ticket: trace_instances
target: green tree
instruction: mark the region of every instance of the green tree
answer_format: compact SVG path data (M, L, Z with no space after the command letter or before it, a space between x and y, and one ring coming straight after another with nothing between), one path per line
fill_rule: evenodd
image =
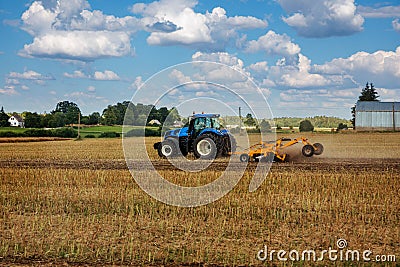
M253 118L251 113L248 113L246 116L246 118L244 122L245 125L251 127L251 126L255 126L256 124L256 120Z
M0 111L0 127L9 127L10 125L9 121L8 121L10 117L5 113L3 107L2 107Z
M63 125L68 124L78 123L78 115L82 116L81 112L77 104L72 102L67 101L64 101L57 103L56 108L51 113L53 114L58 113L62 113L65 115L64 118L64 122L65 124L57 127L65 126Z
M269 122L264 119L260 122L260 131L263 132L271 132L271 126Z
M56 112L53 114L47 116L51 116L50 117L48 121L48 127L53 128L61 127L65 126L66 122L66 115L62 112Z
M113 125L117 124L118 118L118 111L116 107L111 105L110 105L105 109L103 110L103 114L101 119L101 123L107 125Z
M101 116L99 112L94 112L88 116L88 119L87 124L90 125L96 125L100 123Z
M359 97L358 101L381 101L377 98L379 98L379 96L375 89L373 84L371 82L369 85L368 81L364 89L362 89L361 94ZM355 129L355 113L356 106L354 105L351 109L352 118L351 121L352 124L354 129Z
M314 130L314 126L312 124L309 120L304 120L300 122L299 129L300 132L312 132Z
M49 125L49 123L52 118L52 114L43 114L41 117L40 127L43 128L51 127Z
M365 88L361 91L361 95L359 97L359 101L378 101L379 96L375 89L373 84L371 83L369 84L367 83Z
M111 125L122 125L124 122L125 112L127 111L128 105L131 110L132 106L129 101L123 101L125 102L114 104L116 105L108 105L108 107L107 108L103 110L103 112L101 120L100 120L102 124Z
M176 121L180 119L180 117L178 111L174 106L171 110L169 110L166 118L164 118L164 124L168 126L173 125L174 121Z
M337 127L336 131L345 130L349 129L348 128L347 124L339 123L338 127Z
M28 128L41 128L42 126L41 121L42 123L42 116L35 112L34 113L30 112L25 112L25 127Z

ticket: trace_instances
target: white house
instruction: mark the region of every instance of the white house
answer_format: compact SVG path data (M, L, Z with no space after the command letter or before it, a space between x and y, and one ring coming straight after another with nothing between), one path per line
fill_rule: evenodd
M19 127L24 128L24 120L19 115L15 114L11 116L8 121L10 124L10 126L15 127Z
M147 124L152 125L161 125L160 121L156 119L154 119L148 122L150 123Z
M177 121L177 120L173 122L173 127L183 127L184 125L185 124L181 121Z

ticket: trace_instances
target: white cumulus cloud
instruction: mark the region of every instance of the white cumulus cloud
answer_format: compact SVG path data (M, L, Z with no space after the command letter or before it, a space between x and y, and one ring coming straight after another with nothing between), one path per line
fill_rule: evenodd
M392 21L392 25L395 31L399 32L400 34L400 24L399 19L396 19Z
M69 60L90 61L100 58L109 57L119 57L131 54L130 34L140 29L140 23L138 19L129 16L122 18L105 15L99 10L92 11L88 10L90 6L86 0L59 0L45 2L35 0L21 16L22 24L21 28L33 36L33 42L25 45L19 54L28 57L52 58Z
M72 73L66 73L66 71L63 75L64 77L71 78L88 78L88 76L86 74L79 70L77 70Z
M370 7L366 6L360 6L362 5L358 6L357 5L357 10L360 14L361 15L366 18L384 18L399 17L400 15L400 6L385 6L377 8Z
M14 72L10 72L8 76L8 77L13 79L32 80L53 80L54 78L50 75L44 75L32 70L29 70L22 73Z
M239 38L239 30L250 29L263 28L267 26L267 22L251 16L240 16L228 17L224 8L216 7L210 12L201 13L195 12L193 8L197 5L197 1L185 0L175 0L171 1L161 0L148 4L140 3L133 5L132 11L143 16L142 22L148 25L148 29L151 33L147 40L150 45L186 45L195 47L199 49L206 48L209 50L216 50L223 49L230 41ZM152 26L154 25L165 26L168 22L168 28L173 30L160 31Z
M143 82L142 76L137 76L134 81L131 85L131 89L132 88L136 90L140 88L144 85L144 80Z
M368 81L373 82L382 86L386 86L394 88L400 88L400 46L394 51L386 51L380 50L373 53L361 52L356 53L347 58L338 58L321 65L314 66L314 70L322 74L340 74L345 73L353 77L354 80L361 84L363 84Z
M299 35L306 37L319 37L342 36L349 35L361 31L364 19L357 11L354 0L329 0L323 1L305 0L301 1L283 0L278 0L279 3L289 16L287 17L283 17L283 21L296 30Z
M15 86L11 86L7 85L5 86L3 87L5 88L0 88L0 94L12 96L10 95L19 95L19 93L15 90Z
M32 44L24 45L24 48L19 55L26 56L52 58L75 60L92 61L99 58L124 56L129 54L131 49L129 35L122 32L96 31L51 31L44 35L35 37Z
M264 51L268 54L277 55L291 56L299 53L301 49L297 44L292 43L290 37L284 34L283 35L275 33L274 31L270 30L264 35L258 38L258 40L252 40L248 42L247 49L248 52L253 52Z
M93 76L93 79L98 80L99 80L106 81L104 80L111 81L120 80L120 78L115 72L108 70L103 71L105 72L96 71Z
M264 35L260 37L256 40L252 40L248 42L245 51L253 53L255 52L262 51L269 55L277 55L284 56L288 64L292 64L297 62L298 56L301 50L300 46L292 42L290 37L284 34L283 35L275 33L274 31L270 30Z

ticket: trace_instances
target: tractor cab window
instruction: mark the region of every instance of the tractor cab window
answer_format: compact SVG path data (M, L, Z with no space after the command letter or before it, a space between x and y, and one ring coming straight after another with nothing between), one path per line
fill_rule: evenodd
M219 130L221 127L220 123L218 118L214 117L210 117L206 116L208 117L203 117L191 118L189 121L189 126L190 132L194 137L198 135L201 131L207 128L211 128Z
M208 127L207 125L211 124L209 121L207 124L207 119L209 118L199 117L201 118L196 118L194 122L194 128L196 131L204 129Z
M219 119L217 118L213 118L211 119L212 121L212 128L218 129L219 130L221 126L220 125Z
M202 117L198 118L196 118L193 125L195 130L201 130L206 128L210 128L219 129L220 127L220 123L218 118Z

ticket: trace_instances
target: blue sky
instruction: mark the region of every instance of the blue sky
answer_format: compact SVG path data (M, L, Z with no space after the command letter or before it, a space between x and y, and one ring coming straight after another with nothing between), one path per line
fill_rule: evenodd
M40 113L52 111L58 101L67 100L77 102L84 114L103 110L107 105L131 99L137 90L146 90L145 82L154 74L176 64L200 60L226 64L251 78L265 96L274 116L303 116L325 115L350 118L350 108L367 82L373 82L379 93L381 101L400 101L400 5L398 1L311 0L231 1L206 1L184 0L137 1L75 0L12 1L0 0L0 61L0 104L8 112L36 111ZM192 88L177 87L161 104L191 103L186 107L182 106L181 111L209 109L218 113L217 103L221 103L235 111L242 103L226 100L217 89L204 86L192 86ZM210 77L212 71L204 67L197 73L171 67L166 83L172 86L197 80L216 81L236 90L239 94L254 96L249 101L250 106L259 110L266 108L266 103L254 91L254 86L247 87L244 81L234 81L238 77ZM213 107L205 107L203 97L214 98Z

